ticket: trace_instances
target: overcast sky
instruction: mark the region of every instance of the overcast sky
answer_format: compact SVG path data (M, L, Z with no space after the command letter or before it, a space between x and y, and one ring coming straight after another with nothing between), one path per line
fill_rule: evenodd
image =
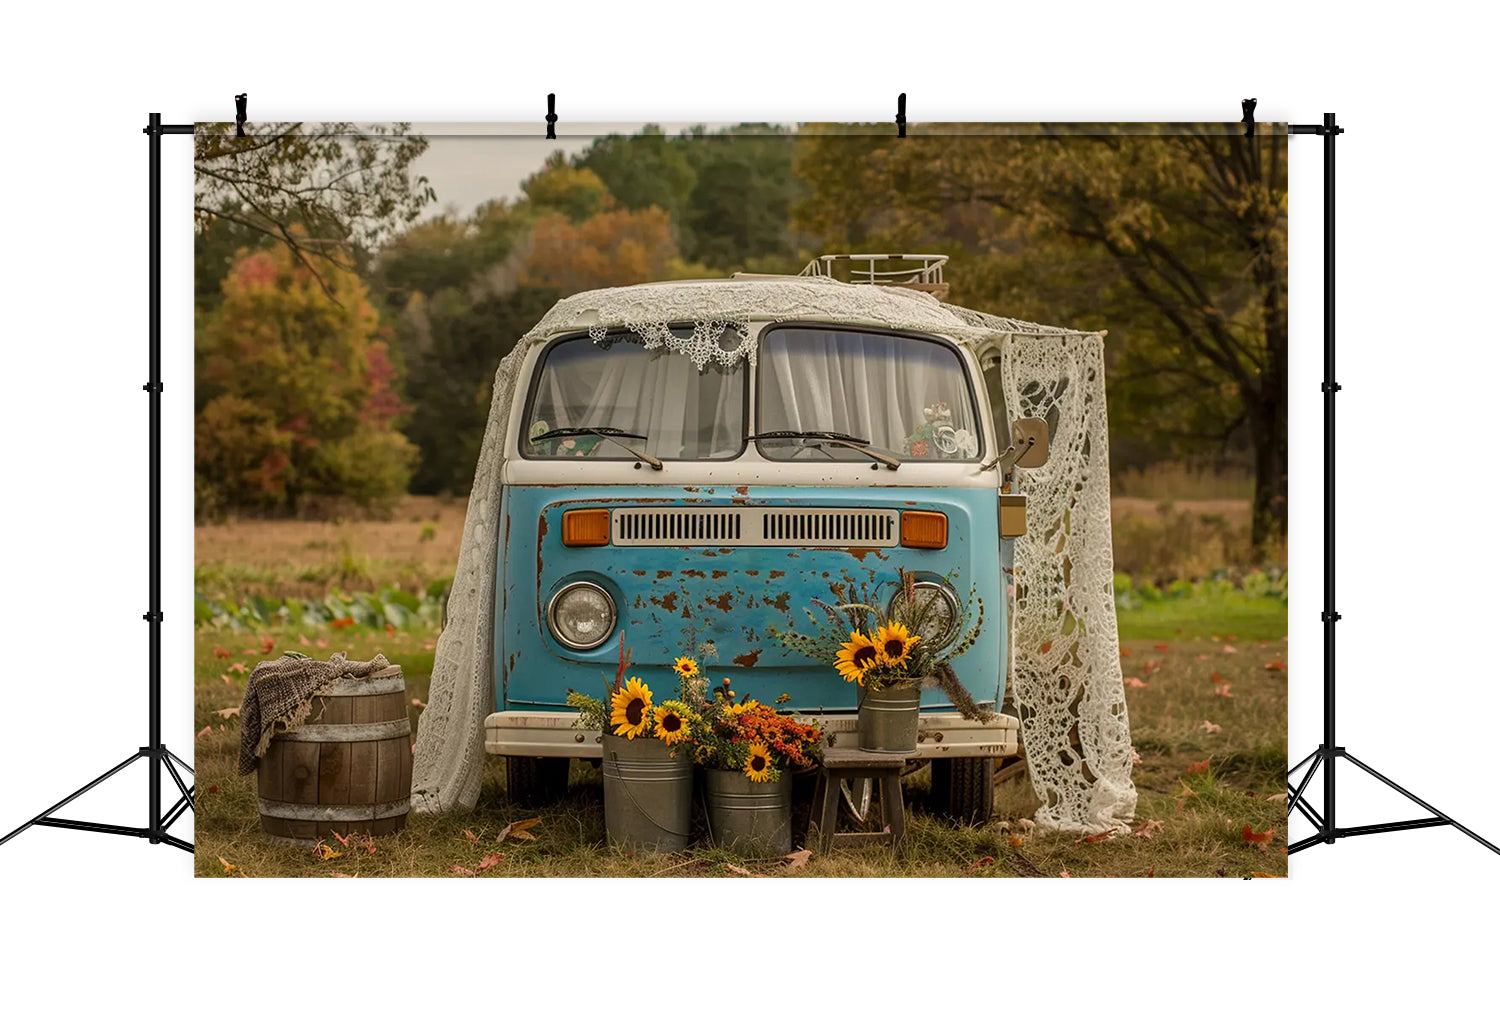
M519 197L521 182L540 168L550 153L560 149L570 157L586 149L595 139L610 134L634 134L646 124L642 122L578 126L576 133L548 141L539 130L535 135L478 135L474 125L452 126L450 134L444 134L444 127L415 125L413 131L428 138L429 148L412 163L412 175L425 175L437 194L437 201L423 209L422 219L430 219L454 207L460 217L468 215L481 203L490 199ZM682 124L661 124L663 132L674 135L689 126ZM722 126L710 123L710 129Z

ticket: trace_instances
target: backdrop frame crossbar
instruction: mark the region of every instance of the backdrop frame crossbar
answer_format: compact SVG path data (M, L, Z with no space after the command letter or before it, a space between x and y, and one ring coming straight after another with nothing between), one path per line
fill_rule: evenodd
M1323 481L1324 601L1322 614L1324 645L1323 681L1324 711L1323 743L1288 772L1288 817L1299 811L1313 826L1316 834L1287 846L1288 856L1315 845L1334 843L1338 838L1450 825L1499 855L1500 848L1348 753L1335 739L1336 709L1335 627L1341 617L1335 610L1335 396L1342 388L1335 380L1335 138L1344 132L1333 113L1325 113L1322 124L1292 124L1287 127L1291 135L1319 135L1324 141L1324 373L1321 387L1324 411L1324 477ZM1336 817L1336 766L1341 758L1431 813L1432 817L1339 828ZM1323 801L1321 814L1312 807L1305 793L1319 768L1323 768ZM1293 784L1293 777L1306 765L1306 771L1299 783Z
M162 743L162 653L161 630L163 619L161 599L162 470L161 291L161 138L165 135L193 135L194 124L163 125L160 113L151 113L144 132L148 137L148 206L149 228L148 289L148 382L142 387L149 395L149 584L149 609L143 616L149 631L148 676L149 744L0 839L1 846L34 825L145 838L153 845L165 845L191 852L195 845L168 834L167 829L183 814L194 808L194 786L187 784L177 770L178 765L191 776L193 769ZM145 828L55 817L54 813L139 760L148 760L148 816ZM162 811L162 776L164 768L181 796L164 815Z

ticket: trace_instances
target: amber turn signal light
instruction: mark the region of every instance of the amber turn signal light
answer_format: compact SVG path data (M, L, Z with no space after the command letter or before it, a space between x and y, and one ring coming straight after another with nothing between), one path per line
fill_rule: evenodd
M945 514L936 512L906 511L901 515L901 544L905 547L933 549L940 549L947 546L947 519Z
M601 546L610 544L610 515L608 509L585 509L564 512L562 520L562 538L565 546Z

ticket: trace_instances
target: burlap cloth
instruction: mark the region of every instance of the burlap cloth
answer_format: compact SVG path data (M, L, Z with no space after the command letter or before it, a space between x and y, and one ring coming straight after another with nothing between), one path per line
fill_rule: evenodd
M366 678L390 665L383 653L366 662L349 661L343 651L322 662L291 652L274 661L260 662L250 674L240 712L241 742L238 770L241 775L253 773L276 731L292 731L301 726L311 713L316 692L326 685L342 677Z

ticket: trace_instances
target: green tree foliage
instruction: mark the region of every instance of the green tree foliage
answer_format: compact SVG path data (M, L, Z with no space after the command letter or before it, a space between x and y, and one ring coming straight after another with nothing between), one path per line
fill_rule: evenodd
M558 212L573 222L583 221L605 211L613 202L610 192L598 175L588 168L575 168L566 162L559 150L549 157L542 170L528 177L522 184L522 190L528 202L534 206Z
M276 245L243 254L223 282L223 301L204 320L200 334L195 463L200 516L236 509L295 512L310 496L339 495L376 507L405 493L416 448L395 428L406 408L399 398L397 375L364 284L354 274L327 261L313 269L290 246Z
M792 172L794 145L792 135L780 127L748 124L712 132L699 128L668 138L653 124L634 136L613 135L599 140L573 159L574 166L594 172L621 206L636 212L654 207L668 213L679 253L686 262L716 268L719 273L745 268L752 262L762 269L797 270L798 240L790 228L789 208L803 192L802 184Z
M917 135L901 140L810 129L799 141L796 171L811 190L794 208L794 224L822 239L826 247L902 251L914 242L953 254L953 300L1035 320L1110 329L1112 422L1118 434L1149 439L1153 450L1201 454L1241 442L1251 453L1254 470L1254 544L1261 549L1286 531L1286 137L1269 134L1251 140L1210 130L1184 135L1070 134L1038 125L1033 135Z

